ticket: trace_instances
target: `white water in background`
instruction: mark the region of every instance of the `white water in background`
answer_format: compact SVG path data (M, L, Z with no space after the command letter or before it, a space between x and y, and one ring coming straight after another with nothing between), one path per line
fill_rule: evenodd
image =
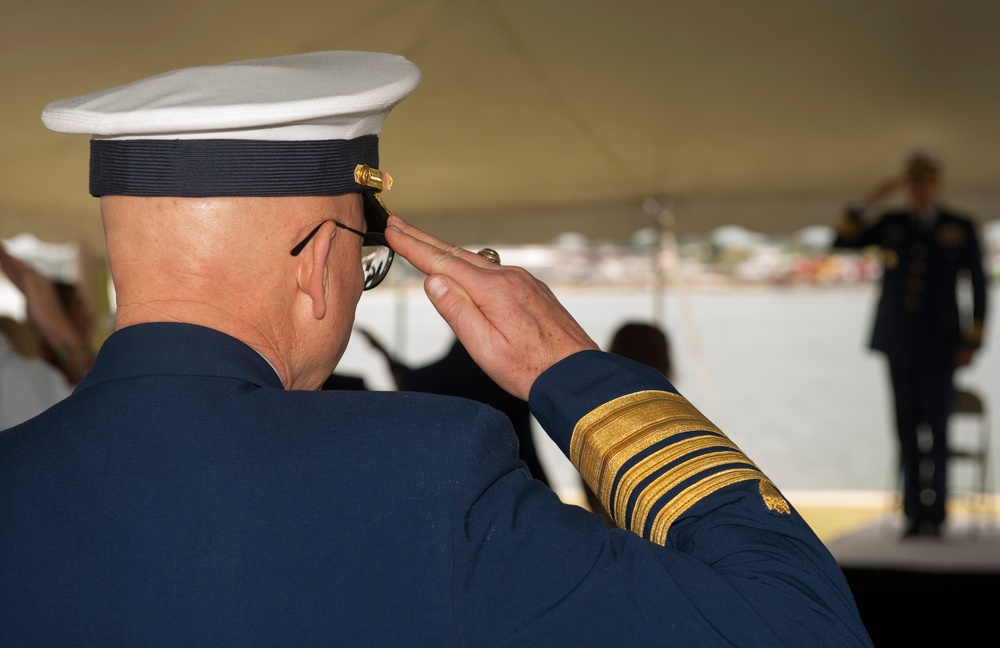
M672 345L678 390L724 431L783 489L883 490L891 486L890 469L896 452L887 371L883 358L866 348L877 291L873 284L841 287L798 286L696 289L668 292L664 304L664 319ZM445 353L452 335L417 285L382 289L363 294L355 323L373 332L410 364L421 365ZM616 327L628 320L650 320L654 305L649 290L622 288L554 288L555 293L599 345L607 345ZM1000 288L992 286L987 343L972 367L958 371L955 383L977 389L991 406L1000 405L1000 317L997 312ZM364 376L369 389L393 389L385 364L361 336L354 335L337 372ZM542 448L555 487L571 487L579 478L551 442ZM955 420L951 429L955 437L972 434L971 424ZM968 485L968 473L959 467L951 475L958 485ZM999 467L1000 443L992 443L993 467Z

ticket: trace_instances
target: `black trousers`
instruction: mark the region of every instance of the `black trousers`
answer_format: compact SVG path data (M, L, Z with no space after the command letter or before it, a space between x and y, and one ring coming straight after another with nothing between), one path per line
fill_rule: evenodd
M903 489L904 513L909 523L939 525L944 521L947 490L947 467L948 459L947 428L954 401L954 358L950 355L918 353L889 357L889 367L895 402L895 417L900 446Z

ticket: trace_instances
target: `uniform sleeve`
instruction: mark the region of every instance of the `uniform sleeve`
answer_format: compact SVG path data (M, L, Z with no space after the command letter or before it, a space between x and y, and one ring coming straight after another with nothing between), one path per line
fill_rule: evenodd
M786 646L871 646L843 576L829 553L766 476L657 372L629 360L600 352L581 352L559 363L536 380L529 399L536 417L612 512L621 529L609 529L601 517L563 503L485 441L471 465L478 465L481 488L470 492L455 568L456 619L466 645L627 646L697 645Z
M969 227L970 231L967 241L965 255L971 283L973 304L973 318L971 330L966 333L966 339L971 346L978 348L983 342L987 309L987 283L988 279L985 271L982 250L975 225L970 223Z
M848 249L856 249L881 244L881 228L882 218L871 224L865 222L863 209L852 206L847 208L836 226L836 236L832 244L833 248Z

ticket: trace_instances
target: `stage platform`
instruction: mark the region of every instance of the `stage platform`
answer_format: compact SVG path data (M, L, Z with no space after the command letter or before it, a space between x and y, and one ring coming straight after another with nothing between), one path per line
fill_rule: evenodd
M783 493L823 541L842 568L866 626L876 648L934 648L973 645L1000 645L1000 639L995 637L1000 613L1000 494L983 497L953 496L948 505L948 519L942 537L902 539L903 522L897 494L883 491L790 490ZM584 492L569 491L560 495L567 502L587 507Z
M997 615L1000 611L1000 518L993 503L979 503L971 509L960 503L950 508L949 518L941 538L901 538L902 522L898 510L888 507L873 514L867 510L867 522L824 541L842 568L853 593L863 620L877 648L898 646L915 647L929 646L997 645ZM809 509L819 524L824 516L814 508ZM844 511L834 512L832 508L827 514L843 517Z

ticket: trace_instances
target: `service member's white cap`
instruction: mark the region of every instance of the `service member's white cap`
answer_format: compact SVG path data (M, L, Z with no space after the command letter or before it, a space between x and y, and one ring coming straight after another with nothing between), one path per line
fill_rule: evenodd
M913 180L923 180L938 177L942 171L943 165L940 159L930 152L923 150L918 150L910 153L907 157L904 163L905 172L908 179Z
M42 121L50 130L91 135L90 193L95 196L110 195L203 197L210 196L298 196L370 192L388 188L378 172L367 178L355 175L359 165L378 170L378 135L389 111L416 88L421 75L416 67L402 56L374 52L336 51L302 54L180 69L115 88L50 103L42 112Z

